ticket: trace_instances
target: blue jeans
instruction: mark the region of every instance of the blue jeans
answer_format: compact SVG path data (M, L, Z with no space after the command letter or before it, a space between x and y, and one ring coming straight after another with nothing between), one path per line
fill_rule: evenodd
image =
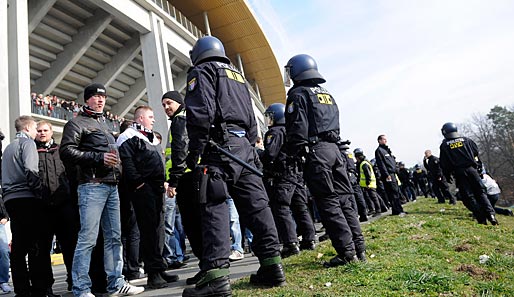
M230 225L230 233L233 242L231 246L231 250L236 250L242 253L244 253L244 251L242 247L242 235L239 220L239 216L233 200L233 199L229 197L226 201L229 207Z
M104 267L107 278L107 291L110 293L114 292L126 283L122 274L123 265L121 236L120 209L118 191L116 185L97 183L87 183L78 185L78 198L81 227L78 236L78 240L74 255L72 272L73 284L73 294L78 297L81 293L90 292L92 283L88 273L89 271L92 250L96 243L100 226L102 227L104 239Z
M166 196L165 205L165 213L164 217L165 227L165 242L164 248L163 255L166 260L168 264L178 261L182 262L184 256L179 239L179 235L177 234L175 226L176 216L176 197L169 198L171 197Z
M5 226L4 224L0 224L0 284L3 283L7 283L9 280L9 269L10 263L9 258L9 254L8 239Z

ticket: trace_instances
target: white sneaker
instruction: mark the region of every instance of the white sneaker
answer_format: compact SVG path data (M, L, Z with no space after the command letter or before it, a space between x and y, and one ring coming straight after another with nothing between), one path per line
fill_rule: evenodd
M7 283L1 283L0 286L1 291L3 291L0 293L5 294L13 291L13 288Z
M110 296L114 297L115 296L130 296L139 294L143 292L144 291L144 287L142 287L134 286L128 283L125 283L120 289L110 295Z
M95 297L95 295L89 292L85 292L87 293L83 293L78 296L80 297Z
M244 259L244 254L236 250L232 250L230 255L229 257L229 261L236 261Z

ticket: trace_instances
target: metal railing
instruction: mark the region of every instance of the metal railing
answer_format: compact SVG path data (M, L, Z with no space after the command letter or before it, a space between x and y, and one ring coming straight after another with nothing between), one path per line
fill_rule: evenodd
M150 0L154 3L170 16L176 20L179 23L188 31L197 38L205 36L205 34L186 17L182 13L166 0Z

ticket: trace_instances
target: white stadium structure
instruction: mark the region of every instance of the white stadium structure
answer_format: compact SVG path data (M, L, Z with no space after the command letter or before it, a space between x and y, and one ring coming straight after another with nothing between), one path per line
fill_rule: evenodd
M224 44L226 52L234 65L244 73L254 104L254 109L261 129L264 129L263 112L265 106L275 102L283 102L285 98L285 89L282 82L281 71L270 45L249 6L245 0L3 0L0 9L0 79L0 127L6 137L4 147L14 135L14 119L20 115L30 114L39 120L44 119L54 124L57 140L68 117L61 113L37 112L31 93L50 95L71 102L83 103L82 92L85 86L93 82L98 82L107 86L108 99L105 110L124 118L132 118L134 110L138 105L150 105L155 111L157 120L155 130L166 134L168 122L161 106L161 95L167 91L174 90L185 93L187 71L190 65L189 52L196 40L205 35L217 36Z

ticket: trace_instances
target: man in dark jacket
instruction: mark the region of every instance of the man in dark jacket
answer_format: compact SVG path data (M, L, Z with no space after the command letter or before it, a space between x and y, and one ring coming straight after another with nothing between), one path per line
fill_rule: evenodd
M64 166L59 155L59 145L54 142L52 126L49 122L43 121L39 121L37 127L36 145L39 157L39 174L41 178L42 188L42 196L45 207L44 213L47 218L47 224L44 224L46 231L46 249L49 250L52 248L53 239L55 235L61 249L67 272L67 283L71 288L72 282L72 278L71 274L72 270L73 257L79 229L79 217L77 204L70 195L69 185ZM53 296L51 285L54 283L52 268L48 266L49 286L47 296Z
M265 115L268 120L268 130L265 135L264 151L261 158L264 166L264 182L269 199L280 241L283 245L281 253L282 259L300 252L300 249L314 249L315 229L307 207L307 194L303 179L303 165L298 163L294 164L286 161L287 157L285 146L285 140L286 136L284 115L285 107L283 103L274 103L267 108ZM302 242L298 246L298 241L297 228L302 237Z
M434 192L438 199L438 203L445 203L445 199L448 199L450 204L456 204L455 198L451 195L447 181L443 174L440 163L439 158L433 155L430 149L425 151L424 166L427 171L428 175L431 180L432 184L432 188Z
M423 194L427 199L429 196L427 173L419 164L416 164L414 169L413 176L414 187L415 187L417 195L420 196L422 192Z
M329 92L319 84L327 82L318 71L316 61L310 55L300 54L292 57L285 66L285 73L294 83L293 87L288 91L286 105L286 146L288 155L298 158L303 156L306 160L304 177L315 202L324 226L338 255L323 264L328 268L347 264L358 259L365 262L365 242L360 227L357 215L352 206L353 191L344 160L339 150L337 143L340 139L339 134L339 110L335 100Z
M396 215L405 216L400 200L400 195L398 183L396 174L397 172L396 161L390 149L387 145L387 139L386 135L379 135L377 139L379 144L378 148L376 149L375 154L376 164L380 172L381 177L389 200L390 200L392 212L392 215Z
M195 288L185 288L183 296L231 295L228 272L230 250L229 233L229 210L226 201L229 194L234 200L241 218L251 230L254 235L253 250L260 262L260 267L256 274L251 275L250 282L258 285L277 286L284 284L285 278L281 262L277 232L274 223L267 196L261 178L220 154L210 141L214 141L247 163L255 165L256 152L251 145L255 143L257 136L257 126L250 94L244 78L240 72L230 64L230 60L226 57L223 45L220 40L212 36L205 36L198 40L190 53L191 60L194 66L189 70L186 96L185 100L187 113L187 127L189 139L189 151L186 161L187 167L208 178L206 195L199 196L201 219L203 252L200 264L202 270L206 272L204 277L197 283ZM201 165L197 167L201 155Z
M167 264L162 255L164 243L164 215L162 211L164 203L164 187L165 177L164 162L159 140L154 136L153 127L155 121L153 110L147 106L140 106L135 110L134 119L135 123L121 134L117 140L123 171L122 179L127 187L127 195L133 204L140 233L140 241L145 271L148 275L148 287L155 289L166 287L168 282L178 281L178 276L166 274Z
M104 263L108 281L107 291L118 296L134 295L143 292L145 288L132 286L125 281L122 272L123 263L122 258L122 253L119 198L117 187L120 170L119 162L114 136L106 124L103 111L106 99L106 90L103 85L95 83L87 86L84 90L85 104L78 116L67 122L64 128L60 153L66 168L72 168L77 172L73 172L78 184L78 201L81 224L74 256L72 272L73 282L73 292L75 296L91 296L91 281L88 274L91 258L91 253L96 243L100 226L102 227L105 242L104 247Z
M487 224L488 219L492 225L498 225L494 209L487 197L487 190L480 176L482 171L482 163L479 157L478 147L474 141L468 138L459 135L455 124L450 122L443 125L441 132L445 138L440 146L441 168L444 176L451 181L451 175L455 177L457 186L463 201L467 205L473 205L472 210L475 217L480 224ZM471 199L470 195L471 193L476 201L475 205L469 203Z
M15 121L16 137L6 148L3 155L2 169L2 180L3 198L11 220L12 242L11 261L12 277L16 296L34 296L41 297L46 296L47 289L50 285L48 281L48 269L51 269L50 254L46 246L44 223L46 214L42 211L44 204L41 198L42 187L38 167L39 160L34 139L37 133L35 120L29 116L20 116ZM28 255L28 271L26 257Z

